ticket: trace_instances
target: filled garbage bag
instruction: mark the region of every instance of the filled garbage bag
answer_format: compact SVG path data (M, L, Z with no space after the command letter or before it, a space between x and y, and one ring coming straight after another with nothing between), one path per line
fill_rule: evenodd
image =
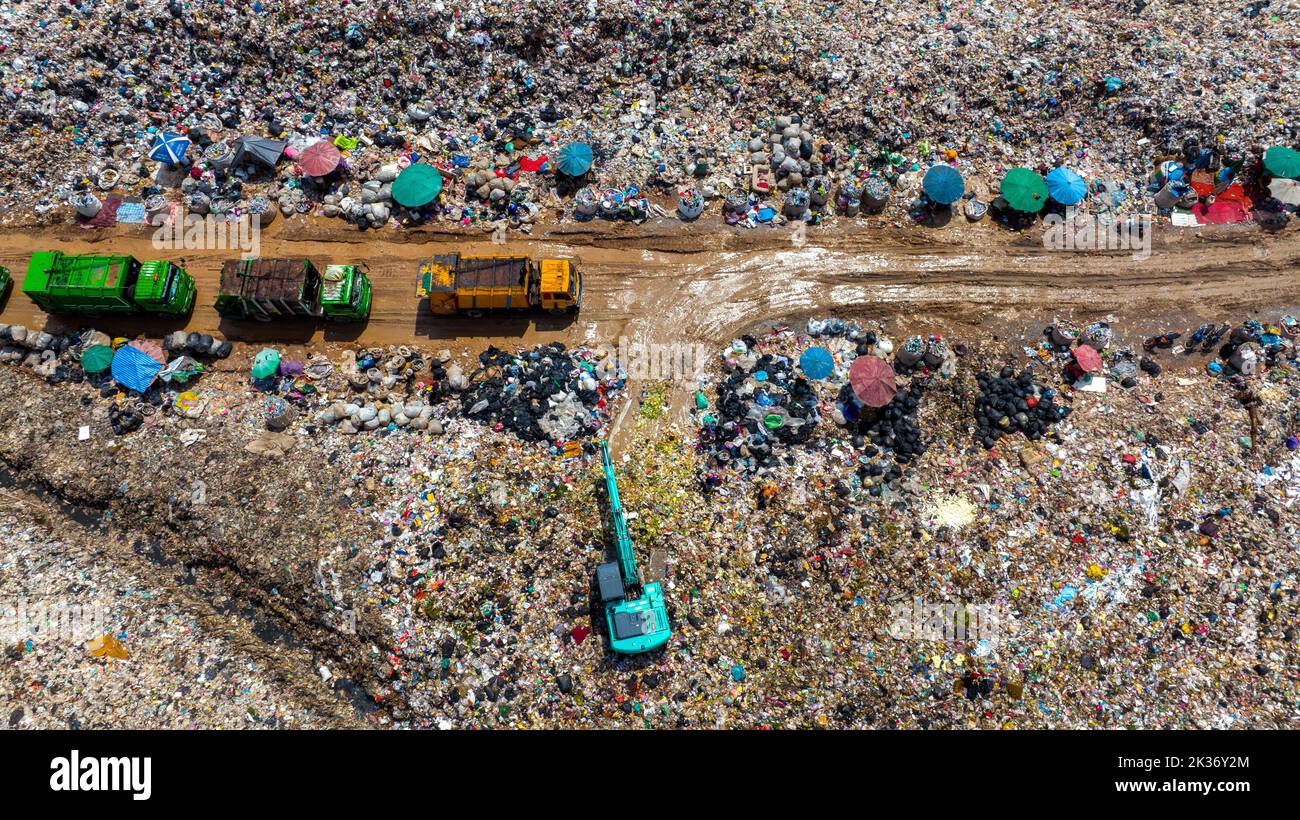
M254 360L251 371L253 378L258 379L268 378L277 372L280 362L280 353L272 348L265 348L257 354Z

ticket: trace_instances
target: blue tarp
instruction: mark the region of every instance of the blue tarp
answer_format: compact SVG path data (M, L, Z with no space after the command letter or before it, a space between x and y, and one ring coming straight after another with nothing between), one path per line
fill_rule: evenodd
M834 369L833 357L829 351L821 347L810 347L803 352L799 360L800 367L809 378L816 379L824 379L831 375Z
M145 353L129 345L121 347L114 356L111 365L111 374L114 380L126 388L142 393L146 392L164 366Z
M1079 203L1085 198L1087 191L1087 185L1083 178L1075 172L1065 167L1057 167L1048 173L1045 178L1050 196L1056 201L1064 205L1073 205Z
M175 165L183 162L186 152L190 145L190 140L186 137L179 135L165 132L157 136L149 155L151 159Z
M939 164L931 167L926 173L923 179L922 188L926 196L936 203L946 205L957 201L965 192L965 183L959 171L949 165Z

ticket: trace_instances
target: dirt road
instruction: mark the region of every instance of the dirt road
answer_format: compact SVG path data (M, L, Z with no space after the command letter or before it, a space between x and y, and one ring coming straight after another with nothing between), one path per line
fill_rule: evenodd
M311 345L331 342L515 344L548 341L616 343L621 334L659 342L722 341L759 321L793 319L812 314L884 315L984 326L1055 315L1086 316L1109 313L1152 315L1240 315L1255 307L1290 308L1300 299L1300 230L1270 236L1257 230L1211 233L1158 228L1151 258L1135 259L1127 252L1062 253L1045 251L1036 239L980 224L939 230L868 228L854 224L811 229L801 247L782 229L750 231L669 221L643 226L569 226L553 228L534 240L492 244L484 234L358 232L333 222L279 221L262 233L261 254L367 264L375 287L372 315L366 324L332 326L305 322L266 323L225 321L212 308L220 262L237 250L180 251L200 290L195 310L186 322L126 317L96 319L102 330L129 335L187 329L221 333L230 339ZM482 319L433 317L412 295L418 262L450 246L462 251L566 256L580 259L587 280L583 310L574 320L524 314ZM29 253L56 247L70 252L113 251L149 258L173 255L153 249L150 228L130 227L94 232L66 224L50 228L0 231L0 263L13 270L16 284L0 310L0 322L61 330L81 324L79 320L46 316L20 292Z

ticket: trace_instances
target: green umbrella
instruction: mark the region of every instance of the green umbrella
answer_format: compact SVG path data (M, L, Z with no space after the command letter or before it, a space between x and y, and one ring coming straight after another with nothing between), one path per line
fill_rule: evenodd
M280 355L278 351L266 347L256 355L252 367L252 376L256 379L266 378L276 373L280 362Z
M399 204L408 207L420 207L433 201L440 193L442 186L442 177L438 169L429 164L412 164L402 172L393 183L391 191L393 199Z
M1036 213L1042 210L1049 196L1046 182L1043 177L1027 168L1013 168L1006 173L1001 184L1001 194L1012 208L1023 212Z
M1263 156L1263 166L1273 177L1288 178L1300 178L1300 152L1286 146L1275 146L1266 150Z
M92 346L85 350L80 359L81 365L84 371L91 374L102 373L110 368L114 353L110 346L101 344Z

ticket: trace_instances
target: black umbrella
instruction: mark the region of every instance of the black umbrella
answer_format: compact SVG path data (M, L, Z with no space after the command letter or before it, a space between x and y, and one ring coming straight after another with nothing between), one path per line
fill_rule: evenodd
M238 139L235 143L229 164L236 168L251 158L273 168L280 158L288 144L284 141L260 137L246 136Z

